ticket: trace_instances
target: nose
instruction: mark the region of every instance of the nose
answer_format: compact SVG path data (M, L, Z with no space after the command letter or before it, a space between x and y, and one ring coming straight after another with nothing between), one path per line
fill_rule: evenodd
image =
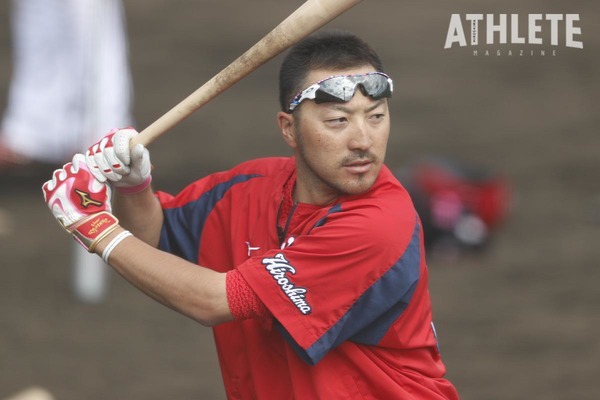
M369 150L373 143L372 137L368 127L364 121L357 121L354 125L353 130L351 134L349 145L351 150Z

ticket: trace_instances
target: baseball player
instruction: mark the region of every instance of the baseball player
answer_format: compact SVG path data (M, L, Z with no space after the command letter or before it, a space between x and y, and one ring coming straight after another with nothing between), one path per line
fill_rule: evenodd
M78 154L43 187L45 199L56 218L85 248L102 256L114 269L149 296L204 325L213 327L227 397L231 399L458 399L454 386L446 379L433 325L421 225L408 194L383 163L391 124L388 105L394 86L373 48L352 34L337 32L312 36L293 47L283 61L280 73L280 111L277 116L283 140L293 149L294 157L253 160L193 182L176 196L152 191L149 151L139 144L129 150L129 141L138 133L132 129L113 130L83 155Z

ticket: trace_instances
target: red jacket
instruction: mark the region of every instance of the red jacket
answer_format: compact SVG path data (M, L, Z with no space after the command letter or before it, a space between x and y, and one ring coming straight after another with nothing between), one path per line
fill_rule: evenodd
M371 190L361 195L340 197L336 202L325 207L301 205L294 208L289 197L295 176L294 158L269 158L246 162L229 171L211 175L192 184L175 197L158 192L165 216L159 247L195 263L223 272L236 268L274 316L271 320L257 319L227 323L213 328L227 396L232 399L459 399L456 390L444 377L445 368L440 358L432 318L421 226L408 194L385 166Z

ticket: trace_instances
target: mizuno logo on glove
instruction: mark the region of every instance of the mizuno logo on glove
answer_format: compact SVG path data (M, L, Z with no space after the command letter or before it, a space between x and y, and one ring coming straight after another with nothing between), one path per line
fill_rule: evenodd
M89 193L83 191L78 189L74 189L75 193L80 197L81 201L81 206L85 208L89 207L90 205L97 206L101 206L105 203L92 199Z

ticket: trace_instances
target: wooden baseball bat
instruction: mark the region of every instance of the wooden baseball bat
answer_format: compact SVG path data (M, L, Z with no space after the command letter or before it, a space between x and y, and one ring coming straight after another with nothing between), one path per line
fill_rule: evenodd
M357 4L362 0L308 0L252 47L186 98L142 131L131 142L131 147L141 142L145 147L189 116L209 101L239 81L257 68Z

